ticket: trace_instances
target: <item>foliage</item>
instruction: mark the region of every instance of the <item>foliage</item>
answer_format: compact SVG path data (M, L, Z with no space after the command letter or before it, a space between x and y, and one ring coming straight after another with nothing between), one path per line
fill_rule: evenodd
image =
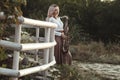
M19 17L17 16L22 16L23 14L21 10L21 6L26 5L27 1L26 3L26 0L0 0L0 39L7 39L5 38L14 32L13 29L14 28L11 28L9 24L14 23L18 24L19 23L17 18ZM0 60L2 60L6 58L5 49L0 47Z
M4 17L5 18L1 18L0 16L0 27L1 25L0 30L0 38L4 37L3 36L3 34L7 33L5 31L7 25L13 23L18 23L18 19L17 18L18 16L22 16L23 12L22 14L21 7L21 5L26 5L26 0L1 0L0 3L1 7L0 5L0 13L2 13Z
M83 20L81 20L81 24L84 25L83 29L92 36L93 39L98 41L101 40L106 43L110 41L113 41L114 42L118 40L119 38L117 37L120 33L118 30L120 30L120 28L117 26L120 25L118 22L120 21L119 13L120 11L119 9L118 11L119 5L117 5L116 1L108 3L106 2L102 3L104 2L101 2L93 0L93 1L90 2L92 3L88 3L88 7L87 5L85 12L82 17L83 17Z
M72 67L73 66L64 65L60 66L62 65L59 65L57 66L51 70L50 71L52 75L55 79L62 80L79 80L80 78L80 74L76 71L79 71L77 69ZM52 70L53 70L53 71L52 72Z
M98 42L92 41L88 43L83 43L83 42L78 44L77 46L70 46L71 53L73 57L73 60L78 60L83 62L87 62L100 63L106 63L115 64L119 64L120 62L120 53L119 55L120 49L120 44L110 43L106 45L102 42Z
M34 37L35 36L29 36L31 35L27 32L23 31L21 33L21 43L26 43L35 42ZM32 37L33 37L33 38L32 39Z
M120 1L118 0L116 0L112 2L102 2L99 0L62 0L58 1L54 0L39 0L33 1L35 0L29 0L27 4L28 4L24 9L24 7L22 8L24 15L24 16L36 19L45 20L47 14L48 6L54 3L59 5L60 7L60 16L67 15L69 16L69 20L70 34L75 38L72 38L72 42L70 43L73 43L81 41L81 38L83 38L83 33L84 33L86 37L85 38L92 40L98 41L102 41L106 43L110 41L113 42L118 42L120 38L120 29L119 24L120 26L119 20L120 22L120 15L119 17L120 12L119 5ZM74 29L75 31L72 30ZM74 36L73 34L74 31ZM82 32L82 36L81 34ZM86 35L87 33L87 37ZM77 36L77 40L76 38Z
M22 12L20 7L22 4L26 5L26 0L2 0L1 2L0 0L1 8L0 6L0 11L4 12L7 16L11 15L20 16L22 15Z
M94 73L85 71L86 70L81 70L83 69L77 66L79 64L75 64L74 62L74 64L70 66L71 65L55 65L57 66L53 67L53 70L52 68L50 73L52 74L52 75L54 79L52 80L106 80L106 79L96 76Z
M0 47L0 61L6 58L7 56L6 57L4 48Z

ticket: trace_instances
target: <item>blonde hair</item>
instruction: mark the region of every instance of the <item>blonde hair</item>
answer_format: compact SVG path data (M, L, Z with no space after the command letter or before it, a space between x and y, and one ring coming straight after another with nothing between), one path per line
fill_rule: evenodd
M48 10L47 17L48 18L53 16L55 6L56 7L60 7L56 4L51 4L53 5L50 5ZM59 11L59 10L58 9L58 11ZM46 18L46 20L47 20L47 19Z

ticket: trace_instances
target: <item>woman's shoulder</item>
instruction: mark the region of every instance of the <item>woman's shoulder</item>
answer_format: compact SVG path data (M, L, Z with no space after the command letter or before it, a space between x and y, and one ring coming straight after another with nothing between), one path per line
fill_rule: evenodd
M53 17L47 17L46 20L52 22L58 20L60 20L60 17L57 17L56 19Z
M52 17L47 18L48 21L54 21L54 18Z
M53 18L52 17L48 17L47 16L46 21L48 21L48 22L53 20Z

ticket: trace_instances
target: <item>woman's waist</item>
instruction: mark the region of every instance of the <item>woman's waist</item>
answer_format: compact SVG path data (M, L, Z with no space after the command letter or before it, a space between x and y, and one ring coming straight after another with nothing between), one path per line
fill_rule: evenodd
M61 33L65 31L63 30L56 30L56 32L61 32Z

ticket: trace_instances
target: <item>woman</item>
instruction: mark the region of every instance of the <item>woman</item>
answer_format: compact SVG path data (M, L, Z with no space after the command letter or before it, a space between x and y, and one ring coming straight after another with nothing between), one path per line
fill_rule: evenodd
M59 15L59 6L55 4L53 4L49 7L47 16L46 20L50 22L56 23L57 24L57 28L55 28L55 39L57 43L57 46L56 44L54 51L55 49L54 56L55 54L55 59L57 64L71 64L71 61L69 57L68 59L69 56L63 53L62 49L63 43L63 41L67 36L64 34L63 23L58 15Z

